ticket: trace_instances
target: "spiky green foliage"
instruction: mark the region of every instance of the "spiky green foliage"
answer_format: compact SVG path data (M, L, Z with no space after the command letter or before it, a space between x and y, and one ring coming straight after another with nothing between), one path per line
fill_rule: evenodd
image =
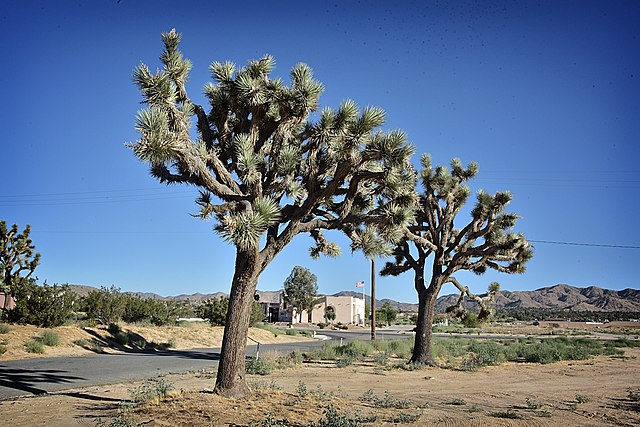
M297 233L312 233L317 245L313 253L335 255L338 251L314 230L323 229L341 229L354 238L361 231L356 225L384 228L383 235L396 232L409 213L405 206L414 201L411 189L414 178L407 161L413 150L402 131L382 132L376 129L384 123L384 110L369 106L361 112L353 101L345 101L338 110L324 109L317 124L309 121L309 114L316 110L324 86L315 80L309 65L298 64L291 69L289 85L269 75L275 66L275 60L267 55L240 68L229 62L215 62L209 67L215 82L204 87L211 106L208 113L188 99L185 85L191 65L178 50L180 35L174 30L162 35L166 50L161 54L162 68L153 74L144 63L135 68L134 78L148 107L138 113L136 128L142 137L130 146L137 156L150 164L152 174L164 183L190 183L202 188L203 196L198 201L201 217L217 219L215 230L225 239L242 249L256 247L264 233L279 249ZM193 114L197 120L198 140L191 140L190 129ZM367 240L357 239L359 249Z
M466 182L475 177L478 171L478 164L472 163L465 168L459 159L453 159L449 167L441 166L433 167L430 156L425 154L421 159L421 183L424 190L414 213L414 222L404 228L404 238L394 249L395 262L387 262L382 271L382 275L396 275L413 270L415 275L415 285L421 304L426 305L422 311L432 315L419 317L417 331L424 331L431 326L422 324L432 317L435 299L444 283L453 283L461 293L459 303L451 308L449 312L464 318L467 314L460 305L465 296L472 298L481 305L480 319L487 319L491 313L490 305L500 286L493 282L487 295L483 298L472 294L469 289L458 282L453 274L463 269L480 275L490 269L506 273L522 273L525 269L525 264L532 256L532 248L523 235L512 230L518 218L515 214L504 212L511 199L511 193L499 192L493 195L480 191L469 222L459 229L455 225L456 217L471 195ZM418 338L413 362L424 362L424 355L417 357L423 342ZM424 338L430 341L430 334L424 332Z
M300 317L300 322L303 322L302 314L305 309L309 313L313 309L314 301L316 297L318 288L316 275L312 273L309 269L299 266L295 266L292 271L283 284L283 292L285 301L293 306L296 310Z
M29 237L30 231L30 225L27 225L23 231L19 232L18 225L14 224L9 230L5 221L0 219L0 292L13 296L17 293L22 285L26 283L38 265L40 258L40 254L35 252L35 247ZM0 307L4 313L5 307ZM5 298L5 305L9 299Z

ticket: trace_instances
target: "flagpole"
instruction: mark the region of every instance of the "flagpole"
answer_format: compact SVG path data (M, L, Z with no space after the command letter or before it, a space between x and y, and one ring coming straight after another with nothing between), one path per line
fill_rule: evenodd
M376 341L376 300L375 302L376 294L375 296L376 288L375 290L376 285L375 262L375 257L371 256L371 304L370 302L371 309L371 341Z

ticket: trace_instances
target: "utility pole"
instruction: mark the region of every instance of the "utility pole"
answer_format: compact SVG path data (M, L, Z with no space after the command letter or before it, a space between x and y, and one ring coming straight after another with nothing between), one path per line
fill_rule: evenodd
M376 295L375 291L376 283L375 258L373 255L371 258L371 341L376 341Z

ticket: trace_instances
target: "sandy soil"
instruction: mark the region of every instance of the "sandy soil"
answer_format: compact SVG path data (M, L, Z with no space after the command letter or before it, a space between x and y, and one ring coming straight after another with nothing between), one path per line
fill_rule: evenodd
M500 366L484 368L477 372L464 372L433 368L410 371L394 369L382 370L371 362L339 368L330 363L313 363L278 371L265 377L248 376L255 395L249 400L224 399L210 392L216 374L212 372L200 372L164 378L175 385L176 392L164 401L147 403L125 416L136 422L150 426L246 426L262 421L269 412L279 419L286 418L291 425L306 425L323 417L323 408L330 404L351 415L376 416L377 420L369 425L492 426L640 426L640 404L627 399L629 390L638 390L640 386L640 349L627 349L624 358L599 357L587 361L558 363L546 365L508 363ZM120 405L140 383L130 383L67 391L46 396L0 402L0 419L11 420L11 426L95 426L98 416L106 421L122 412ZM411 400L410 405L403 409L381 408L359 399L370 388L381 400L386 390L394 400ZM516 413L521 419L498 418L496 413ZM414 423L391 423L412 416L420 416ZM299 394L301 381L309 392L305 397Z

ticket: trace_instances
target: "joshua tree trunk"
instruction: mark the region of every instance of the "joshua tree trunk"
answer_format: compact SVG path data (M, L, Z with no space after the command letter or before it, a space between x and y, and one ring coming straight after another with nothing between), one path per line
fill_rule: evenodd
M252 305L259 274L258 249L251 249L245 251L238 249L236 255L235 270L229 300L229 305L226 319L220 359L218 369L215 389L217 393L229 397L242 397L247 395L249 391L244 378L245 372L246 344Z
M429 287L425 289L423 275L417 274L415 278L416 284L416 289L418 289L419 305L414 347L412 356L410 363L434 366L435 364L432 353L432 326L434 315L435 303L440 287L435 281L437 279L432 279Z

